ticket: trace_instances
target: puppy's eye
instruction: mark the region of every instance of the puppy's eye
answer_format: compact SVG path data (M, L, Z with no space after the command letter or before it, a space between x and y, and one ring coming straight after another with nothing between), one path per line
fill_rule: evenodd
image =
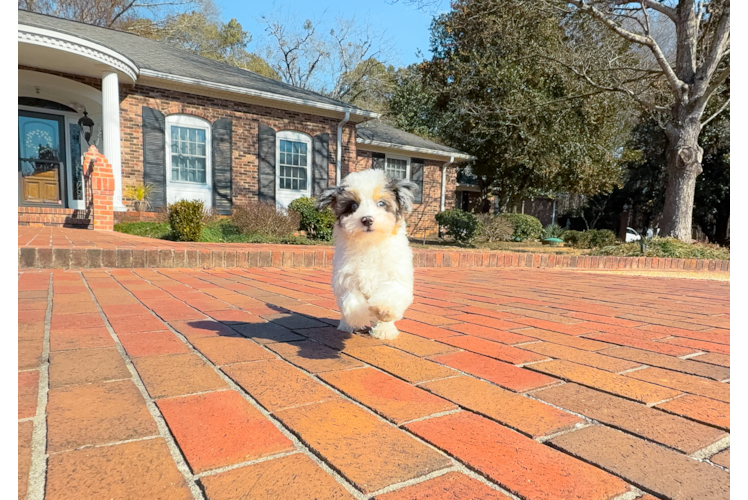
M354 202L350 206L351 210L353 211L357 210L359 206L358 204Z
M377 204L378 207L386 207L386 203L383 201L379 201Z

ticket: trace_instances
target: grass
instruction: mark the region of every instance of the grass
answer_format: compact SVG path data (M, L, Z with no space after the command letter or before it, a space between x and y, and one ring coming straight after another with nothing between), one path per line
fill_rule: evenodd
M539 242L530 241L518 242L497 242L475 241L468 245L463 245L450 241L435 239L426 239L424 244L424 238L410 238L411 246L415 248L437 250L486 251L498 251L522 253L543 253L565 255L584 255L590 251L587 250L569 247L545 245Z
M233 225L229 219L221 219L221 220L207 224L201 234L200 242L221 243L257 243L311 245L330 244L329 242L313 240L303 236L274 237L258 234L243 234ZM134 222L130 223L119 223L114 226L115 231L138 236L167 240L173 240L168 222Z
M469 245L461 245L454 242L436 239L411 238L411 247L416 248L438 250L484 251L489 250L522 253L541 253L571 255L603 255L633 257L663 257L693 259L711 259L730 260L730 249L713 244L695 243L685 243L673 238L655 238L647 241L646 253L642 254L638 242L622 243L592 250L567 247L544 245L539 242L474 242ZM243 234L231 223L230 219L222 219L206 225L201 234L200 242L225 243L252 243L314 245L331 245L331 242L313 240L303 236L274 237L257 234ZM115 224L114 231L145 237L167 240L173 240L168 222L135 222Z

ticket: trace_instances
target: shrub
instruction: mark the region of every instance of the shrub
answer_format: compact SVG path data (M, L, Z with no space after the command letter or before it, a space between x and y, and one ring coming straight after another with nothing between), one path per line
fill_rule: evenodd
M300 222L299 229L306 232L308 237L317 240L328 241L332 239L333 229L335 221L335 217L330 207L326 208L322 211L318 211L315 207L315 199L311 197L303 197L292 201L289 205L289 209L296 212L300 215Z
M513 241L521 241L539 239L543 230L543 227L540 221L535 217L525 214L511 213L503 215L513 224L514 230L512 237Z
M605 229L601 229L599 230L590 230L591 233L589 243L589 248L600 248L615 245L617 241L615 233L611 230Z
M631 257L655 257L697 259L713 259L730 260L730 249L713 244L695 243L686 243L674 238L660 238L656 237L645 241L647 247L642 255L639 241L604 247L593 251L592 255L605 255Z
M510 241L514 231L514 226L507 218L502 215L481 214L477 216L480 225L479 230L480 236L489 242L502 241Z
M542 239L555 238L561 238L566 231L557 224L553 223L546 226L543 230L541 235Z
M168 220L172 235L178 241L199 241L204 225L204 218L205 214L203 202L198 200L180 200L168 206Z
M571 230L566 230L562 237L566 245L578 248L586 248L583 243L584 239L588 239L588 235L585 235L585 232L581 231Z
M615 245L617 240L615 234L612 230L603 229L599 230L593 229L583 231L577 231L569 230L564 232L562 237L565 243L576 248L598 248Z
M221 219L221 215L218 212L214 207L209 207L205 209L204 214L203 221L206 226L218 223Z
M235 207L232 216L232 222L240 230L242 234L257 234L266 236L281 237L286 237L292 235L298 229L300 221L300 216L298 212L292 211L287 211L277 208L274 203L253 202L241 206Z
M478 219L474 214L454 208L436 214L435 218L438 224L445 227L447 235L451 236L456 242L463 243L468 243L475 237L480 225Z

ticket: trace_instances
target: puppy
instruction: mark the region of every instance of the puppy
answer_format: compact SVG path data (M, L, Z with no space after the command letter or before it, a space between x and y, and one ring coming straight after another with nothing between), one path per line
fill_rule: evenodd
M405 217L412 209L416 185L406 180L397 181L388 177L382 169L371 169L349 174L339 186L328 188L317 198L317 207L320 211L329 205L337 218L333 232L335 246L332 286L342 318L338 330L354 332L371 324L371 336L381 339L395 339L399 333L394 322L401 319L413 300L413 258L406 234Z

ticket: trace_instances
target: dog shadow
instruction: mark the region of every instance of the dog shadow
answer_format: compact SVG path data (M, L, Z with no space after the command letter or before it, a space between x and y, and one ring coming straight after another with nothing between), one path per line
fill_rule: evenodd
M266 315L265 322L255 322L200 320L187 322L190 327L211 332L211 336L248 338L260 344L284 343L296 345L297 351L292 355L312 360L335 359L342 357L341 351L345 348L347 341L356 337L371 338L366 331L350 333L337 330L339 319L331 317L314 317L300 314L272 304L265 305L278 313L272 316Z

